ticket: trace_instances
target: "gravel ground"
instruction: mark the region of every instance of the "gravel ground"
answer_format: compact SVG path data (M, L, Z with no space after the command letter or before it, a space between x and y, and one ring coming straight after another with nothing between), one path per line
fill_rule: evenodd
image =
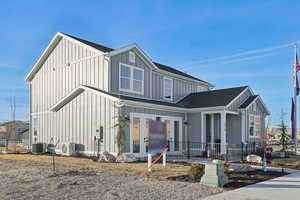
M209 187L196 183L192 183L173 181L162 181L154 179L149 179L124 173L112 172L108 170L62 166L57 166L57 171L54 176L50 165L43 163L39 163L27 161L5 160L0 160L0 200L13 199L66 199L150 199L200 199L223 191L219 188Z

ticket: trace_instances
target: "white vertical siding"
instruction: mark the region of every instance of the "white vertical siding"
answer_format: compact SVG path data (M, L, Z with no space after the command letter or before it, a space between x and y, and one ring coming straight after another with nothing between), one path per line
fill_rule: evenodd
M31 96L32 106L31 113L38 117L39 127L38 134L39 132L38 142L42 142L49 143L52 136L58 142L73 142L82 144L86 147L85 151L92 151L93 141L92 141L95 131L96 124L100 126L100 122L96 122L97 116L93 116L101 114L94 111L97 109L104 114L103 119L112 116L101 106L99 97L85 92L84 95L79 96L56 113L49 112L48 109L74 89L80 85L87 85L108 91L108 65L102 56L94 54L100 53L86 48L68 39L62 38L45 61L40 69L35 76L31 83ZM108 126L106 129L107 139L109 134L116 134ZM111 149L113 146L109 140L107 148L110 146L110 150L116 151L116 148ZM94 56L89 59L83 59L89 56ZM113 140L113 135L109 138ZM108 122L112 119L106 119Z

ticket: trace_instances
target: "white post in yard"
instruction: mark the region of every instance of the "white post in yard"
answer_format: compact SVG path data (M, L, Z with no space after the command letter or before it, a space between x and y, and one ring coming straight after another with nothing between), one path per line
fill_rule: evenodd
M226 153L226 113L227 112L223 111L221 113L221 155L225 155Z
M149 152L148 157L148 172L151 172L152 156Z
M163 151L163 167L166 167L166 151Z

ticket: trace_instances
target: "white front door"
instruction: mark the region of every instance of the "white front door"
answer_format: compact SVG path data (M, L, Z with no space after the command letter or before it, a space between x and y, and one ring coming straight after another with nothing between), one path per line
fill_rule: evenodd
M143 157L147 155L149 148L148 149L149 141L149 120L157 120L158 117L162 122L166 123L166 136L169 143L169 153L176 153L181 151L182 147L182 118L176 117L171 117L154 115L137 113L131 113L130 116L130 152L138 156Z

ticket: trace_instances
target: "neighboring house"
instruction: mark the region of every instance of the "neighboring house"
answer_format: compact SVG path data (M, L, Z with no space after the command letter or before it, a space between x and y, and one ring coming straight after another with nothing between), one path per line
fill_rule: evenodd
M268 131L269 140L275 140L279 141L281 137L281 133L282 135L280 128L268 128L267 133ZM291 129L292 128L286 128L286 132L290 139L291 139L292 134L290 133L292 132ZM300 140L300 130L298 127L297 132L297 139Z
M149 120L158 120L165 122L167 139L176 143L178 145L170 145L169 154L176 153L183 153L185 149L185 142L190 141L203 144L199 150L205 150L205 144L211 143L221 143L221 154L226 154L226 144L241 144L241 142L260 141L260 137L264 132L265 118L269 113L261 98L257 95L247 86L214 90L212 84L168 66L154 62L148 56L138 45L134 44L116 49L110 48L63 33L57 33L27 76L26 80L30 87L30 114L32 143L58 143L56 151L61 151L63 142L70 142L83 145L82 153L89 155L93 154L97 149L114 153L118 152L116 123L119 115L128 120L128 125L125 129L125 146L124 151L142 157L147 154L147 142L149 131ZM95 142L99 134L103 128L103 140L99 147Z
M0 124L0 139L18 140L22 140L23 138L23 134L29 131L29 124L28 122L18 121L9 121ZM28 139L30 138L25 138Z

